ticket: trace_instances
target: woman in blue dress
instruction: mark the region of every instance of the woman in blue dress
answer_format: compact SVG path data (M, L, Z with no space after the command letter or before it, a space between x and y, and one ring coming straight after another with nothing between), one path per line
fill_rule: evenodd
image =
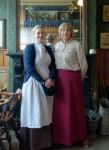
M52 114L53 96L49 96L45 95L44 90L43 92L42 84L49 88L54 85L54 80L56 72L56 69L54 57L50 48L44 44L45 34L44 28L40 25L38 25L33 28L33 33L35 41L33 44L31 44L27 45L24 51L23 57L24 63L24 82L22 88L22 92L21 113L21 141L22 139L21 145L21 149L28 150L35 150L50 147L52 143L51 138L51 131L50 126L52 122Z

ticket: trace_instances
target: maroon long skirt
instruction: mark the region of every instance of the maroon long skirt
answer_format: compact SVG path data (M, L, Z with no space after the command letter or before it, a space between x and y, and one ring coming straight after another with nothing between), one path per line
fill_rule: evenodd
M79 71L78 71L59 70L58 69L56 80L56 93L54 97L53 120L53 143L58 144L62 144L70 146L71 145L76 142L82 141L86 139L87 137L87 131L85 115L84 110L84 104L83 89L81 80L81 76Z

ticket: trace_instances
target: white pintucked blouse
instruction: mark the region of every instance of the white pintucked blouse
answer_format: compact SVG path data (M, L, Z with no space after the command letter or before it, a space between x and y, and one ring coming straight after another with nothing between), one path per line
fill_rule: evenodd
M55 46L55 53L54 51L56 65L57 67L57 69L64 69L68 70L79 71L80 69L81 73L83 79L87 70L88 66L86 58L85 53L82 48L81 44L76 40L72 40L72 39L70 40L65 43L62 41L58 42Z

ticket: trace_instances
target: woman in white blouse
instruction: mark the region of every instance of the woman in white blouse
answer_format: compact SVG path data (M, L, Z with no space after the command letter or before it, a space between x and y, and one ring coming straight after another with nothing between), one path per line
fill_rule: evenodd
M64 145L69 146L77 142L82 142L85 148L89 146L88 134L87 131L85 116L84 111L84 102L82 82L83 79L87 70L87 63L86 59L85 54L79 42L78 41L73 39L73 28L71 24L67 23L62 23L59 28L59 36L61 40L55 45L55 53L54 51L55 57L55 61L57 68L56 85L56 92L54 97L53 120L53 143L56 144L60 144Z

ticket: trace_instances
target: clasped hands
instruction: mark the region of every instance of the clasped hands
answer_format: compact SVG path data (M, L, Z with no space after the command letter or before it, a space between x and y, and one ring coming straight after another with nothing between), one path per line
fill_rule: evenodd
M49 87L54 86L54 81L51 79L47 79L44 83L44 84L47 88L51 88Z

